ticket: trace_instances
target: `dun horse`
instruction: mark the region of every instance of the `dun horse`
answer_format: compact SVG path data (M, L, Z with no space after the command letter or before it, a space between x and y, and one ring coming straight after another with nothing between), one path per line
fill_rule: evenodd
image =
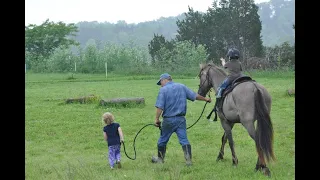
M224 153L224 148L228 139L232 155L232 161L235 166L238 164L238 159L235 152L232 134L232 129L235 123L241 123L248 132L250 136L255 142L258 158L255 169L263 172L266 176L271 176L270 170L265 163L275 159L273 151L273 126L270 118L271 104L271 97L266 88L259 84L253 80L249 80L241 83L236 83L233 89L226 94L222 103L221 104L221 109L217 108L217 112L224 130L224 133L222 137L222 144L216 161L223 159ZM198 94L205 96L212 87L217 93L217 89L222 82L226 77L226 72L217 66L209 63L210 64L200 65L200 72L199 74L200 82ZM257 119L257 128L255 128L255 122Z

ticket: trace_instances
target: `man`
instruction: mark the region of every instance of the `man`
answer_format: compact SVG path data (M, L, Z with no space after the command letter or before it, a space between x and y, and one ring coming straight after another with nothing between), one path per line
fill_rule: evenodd
M228 50L227 55L226 55L229 60L226 64L223 58L220 59L222 62L223 67L227 70L228 74L228 75L218 89L218 92L216 97L217 101L220 99L224 89L225 89L238 77L242 75L242 66L240 60L239 62L240 54L239 50L235 49L236 48L232 48Z
M172 133L176 133L183 150L186 161L186 165L188 166L192 165L192 160L191 146L188 140L186 132L186 121L185 117L187 109L187 99L192 101L197 100L205 101L210 103L211 99L202 96L196 93L187 87L183 84L173 82L171 77L167 72L161 75L157 85L161 85L157 98L155 106L156 107L156 111L155 126L160 127L161 123L159 119L162 114L163 122L162 120L161 134L157 144L158 152L158 157L152 157L152 163L163 163L164 161L166 150L166 146L169 140Z

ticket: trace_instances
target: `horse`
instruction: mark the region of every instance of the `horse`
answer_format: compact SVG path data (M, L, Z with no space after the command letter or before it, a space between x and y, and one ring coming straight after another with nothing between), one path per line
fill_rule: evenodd
M250 137L255 141L255 145L258 156L258 159L255 167L255 171L260 171L267 176L271 176L271 173L269 169L265 164L275 160L273 148L273 127L270 116L271 106L272 100L270 95L265 87L251 79L243 82L235 83L232 90L227 93L223 93L224 101L222 98L221 109L218 108L217 112L222 126L224 130L224 133L222 137L222 144L216 161L222 160L224 155L224 147L228 139L232 155L232 162L234 166L238 166L238 159L235 152L234 143L232 135L232 129L235 123L241 123L247 131ZM205 97L212 87L216 93L223 80L227 77L227 73L223 69L212 63L200 64L200 71L199 75L200 83L198 93L199 94ZM254 124L257 119L256 128Z

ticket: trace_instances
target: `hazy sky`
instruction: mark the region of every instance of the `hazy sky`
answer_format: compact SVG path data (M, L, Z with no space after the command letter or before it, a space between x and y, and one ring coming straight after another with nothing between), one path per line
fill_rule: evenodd
M76 23L82 21L94 21L103 22L107 21L115 24L118 20L124 20L128 23L139 23L139 22L155 20L161 17L175 16L188 11L188 5L199 11L205 12L214 0L25 0L25 25L31 24L35 24L39 25L49 18L50 21L62 21L66 23ZM265 2L270 0L255 0L256 3Z

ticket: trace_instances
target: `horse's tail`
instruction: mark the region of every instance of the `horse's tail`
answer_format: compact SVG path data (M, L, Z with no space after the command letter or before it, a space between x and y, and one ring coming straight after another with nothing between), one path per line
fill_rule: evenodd
M258 87L257 90L255 94L255 106L257 122L257 129L255 137L256 147L258 154L260 158L263 162L261 163L265 163L265 157L268 162L271 160L275 160L275 158L273 150L273 127L270 116L269 111L261 92Z

